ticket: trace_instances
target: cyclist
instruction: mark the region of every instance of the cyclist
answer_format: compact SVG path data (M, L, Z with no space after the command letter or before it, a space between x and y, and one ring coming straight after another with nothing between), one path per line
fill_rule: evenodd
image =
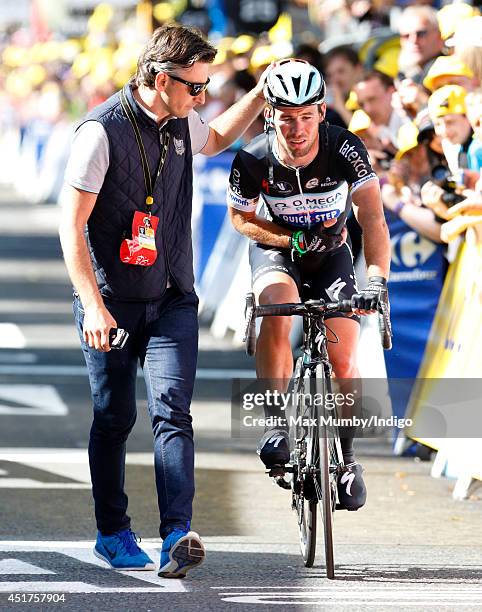
M264 112L266 130L238 152L233 162L229 181L228 200L231 220L235 229L250 239L249 251L253 288L258 304L299 302L301 289L306 282L310 285L310 298L334 300L354 298L354 314L330 314L329 328L339 340L329 344L329 355L336 377L340 379L357 379L356 353L359 331L359 316L375 311L379 299L388 300L386 285L390 259L390 243L381 200L378 179L370 164L367 151L359 138L345 129L325 123L325 82L317 69L303 60L287 59L276 63L269 72L264 89L267 105ZM291 317L268 317L262 321L256 349L256 368L258 378L278 381L279 391L286 392L293 369L293 361L289 335L291 328ZM356 510L366 502L366 490L362 476L362 467L356 462L353 447L354 427L341 430L343 456L346 469L338 483L339 501L347 509ZM345 224L352 205L363 231L365 256L369 281L365 289L358 293L353 266L353 259ZM279 427L267 431L260 441L257 452L267 468L289 462L288 431Z

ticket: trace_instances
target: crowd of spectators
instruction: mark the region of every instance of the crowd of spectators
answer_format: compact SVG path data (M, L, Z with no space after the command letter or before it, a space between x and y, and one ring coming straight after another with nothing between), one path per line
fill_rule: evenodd
M156 3L153 14L159 24L173 19L203 27L218 49L204 106L197 110L210 122L254 86L261 73L272 61L287 57L304 58L321 70L327 80L327 121L349 128L365 142L379 179L386 217L402 221L419 236L435 244L453 241L473 226L482 240L482 53L482 17L476 3L412 0L242 0L238 3L226 1L225 6L244 4L258 7L244 27L226 10L224 32L210 30L210 22L200 8L210 0L184 1ZM152 14L143 12L148 3L141 3L129 13L114 10L107 2L96 6L84 35L70 39L58 31L37 31L29 24L0 33L0 150L3 162L0 171L0 183L12 186L22 198L38 203L58 201L73 130L77 120L125 84L135 71L136 59L150 33ZM235 146L240 147L264 129L262 115ZM353 216L348 223L355 253L360 250L361 238ZM263 31L262 15L276 23ZM419 364L418 356L409 375L415 377ZM282 13L276 22L268 5ZM186 10L186 4L197 10Z
M205 106L199 110L209 121L251 88L264 67L274 60L289 56L306 58L325 74L328 86L328 121L348 127L365 142L381 182L384 205L422 235L435 241L448 240L456 229L462 231L479 210L482 160L481 126L482 18L475 6L457 2L451 3L363 0L271 0L283 13L269 32L235 32L227 14L228 36L217 36L218 55L214 63ZM34 201L53 201L58 194L73 125L86 111L122 86L134 72L136 58L149 32L138 7L129 14L117 14L108 3L97 5L83 37L66 39L58 32L43 33L42 39L34 39L34 29L27 26L3 33L1 38L0 101L1 146L8 159L0 177L1 182L10 182L26 197ZM153 10L159 22L171 19L183 20L189 11L175 13L171 3L159 3ZM247 141L264 128L261 116L244 137ZM464 212L465 222L442 225Z

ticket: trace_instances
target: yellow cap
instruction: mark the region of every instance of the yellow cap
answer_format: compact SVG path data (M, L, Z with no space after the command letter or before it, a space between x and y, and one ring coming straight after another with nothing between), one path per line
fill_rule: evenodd
M393 78L397 76L399 68L399 64L398 61L400 53L400 47L391 47L381 54L378 60L373 64L373 69L383 73Z
M474 77L472 72L455 54L450 56L439 56L432 65L423 81L424 86L432 92L436 88L436 79L442 76L465 76L470 78Z
M465 115L466 111L465 99L467 92L463 87L456 85L446 85L432 93L428 101L428 109L431 120L451 114Z
M354 112L349 124L348 130L355 134L362 131L366 130L371 124L371 119L363 110L359 109Z
M255 38L249 35L244 34L237 37L232 44L231 49L232 52L237 55L246 53L250 51L253 46L255 42Z
M411 122L404 124L399 128L397 136L397 144L398 150L396 154L395 159L399 160L409 151L415 148L418 144L418 137L419 131L415 124Z
M355 111L360 108L359 107L357 96L357 95L354 91L350 91L349 97L345 103L345 108L350 111Z
M446 40L453 35L458 25L463 21L469 18L479 15L481 13L474 7L465 3L454 3L445 5L438 11L437 16L442 39Z
M272 46L265 45L257 47L253 52L250 63L251 67L255 69L265 66L269 65L270 63L279 59L279 56L275 52Z

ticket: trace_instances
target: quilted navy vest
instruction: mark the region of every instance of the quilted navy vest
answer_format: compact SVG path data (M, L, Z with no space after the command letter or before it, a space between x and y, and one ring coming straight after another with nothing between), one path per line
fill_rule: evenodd
M109 143L109 167L86 229L86 237L99 290L103 296L117 300L130 301L146 301L158 299L163 295L168 278L184 293L192 292L194 282L191 231L192 192L192 155L188 123L188 119L172 119L162 128L170 133L169 146L162 171L153 186L154 203L151 212L160 219L156 235L157 259L153 265L146 267L122 263L119 257L119 251L122 239L131 237L132 220L135 210L145 211L146 190L139 151L133 128L121 107L119 91L102 104L93 109L83 121L98 121L105 127ZM133 97L131 89L128 85L125 92L136 119L150 166L151 178L158 168L161 151L159 126L140 109Z

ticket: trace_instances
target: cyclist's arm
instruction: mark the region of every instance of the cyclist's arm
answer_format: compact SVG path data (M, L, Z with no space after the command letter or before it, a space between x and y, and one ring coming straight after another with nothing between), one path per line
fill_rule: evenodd
M368 277L375 276L382 276L387 279L389 274L391 254L391 249L388 229L385 219L378 181L373 179L363 185L352 194L355 215L362 229L363 235L363 245Z
M237 231L252 240L264 244L280 248L290 248L289 240L291 232L260 216L256 212L261 191L262 175L259 171L259 160L255 160L241 150L233 161L229 181L227 196L227 201L231 222Z
M343 131L337 140L336 163L343 171L344 177L351 186L351 192L355 215L363 231L363 244L368 276L381 276L388 278L391 254L389 234L385 220L378 179L371 165L366 147L358 137L349 131Z
M280 248L290 248L290 239L292 232L283 228L268 220L256 214L256 211L249 212L237 210L231 206L229 208L230 218L234 228L240 233L252 240L263 244Z

